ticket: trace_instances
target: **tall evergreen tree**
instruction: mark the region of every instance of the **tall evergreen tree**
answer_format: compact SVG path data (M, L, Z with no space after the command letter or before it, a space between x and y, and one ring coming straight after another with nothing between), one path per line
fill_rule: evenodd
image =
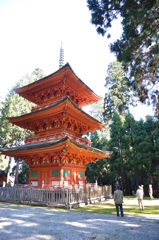
M147 116L144 124L145 128L146 131L149 136L151 147L151 154L149 159L150 169L148 173L148 177L149 183L153 184L154 188L154 195L159 195L159 191L158 187L159 181L159 117L155 118L156 117Z
M118 115L123 115L126 110L128 110L130 104L133 105L135 104L134 97L134 96L131 89L129 81L123 68L121 63L117 61L113 61L115 62L111 62L108 66L108 70L107 71L108 75L105 80L106 82L105 86L106 88L106 92L104 100L104 111L103 116L104 114L104 119L108 121L109 120L111 119L113 115L115 110L120 114Z
M96 119L101 122L104 123L104 99L102 98L101 100L96 103L91 105L90 108L89 114ZM107 123L104 128L100 130L100 132L101 138L105 138L109 139L110 137L109 125Z
M131 114L127 114L125 118L124 126L124 132L125 130L124 136L125 140L126 158L126 165L127 175L130 179L131 177L132 187L134 188L138 188L138 186L142 184L144 185L148 184L148 173L150 170L150 163L151 151L152 149L150 139L148 134L146 131L143 120L138 121L140 122L134 120L134 118Z
M108 29L112 27L112 21L120 16L121 16L122 20L121 25L122 23L123 32L122 37L112 44L110 46L111 51L116 54L118 61L122 62L124 69L130 73L130 80L132 85L134 89L138 94L140 101L145 102L147 100L148 104L153 104L156 109L157 114L159 110L159 93L158 89L159 77L159 63L158 59L159 53L159 40L158 36L159 30L159 0L123 0L117 1L107 0L109 1L101 0L87 0L89 10L91 11L91 21L96 27L99 34L105 35ZM108 32L108 38L110 35Z
M97 180L98 184L99 185L108 185L110 181L109 180L109 170L108 163L107 159L102 159L104 160L97 161L94 163L90 163L87 165L86 172L86 178L88 182L95 183ZM91 146L95 148L102 149L100 150L105 150L106 147L107 149L107 142L106 138L101 137L98 133L97 131L96 131L91 134Z
M108 162L110 166L110 171L112 183L113 186L116 181L117 181L121 183L123 190L123 181L124 167L123 148L123 131L122 122L120 117L118 113L115 111L113 116L111 125L110 126L110 137L109 146L109 150L112 151L111 157L108 160Z

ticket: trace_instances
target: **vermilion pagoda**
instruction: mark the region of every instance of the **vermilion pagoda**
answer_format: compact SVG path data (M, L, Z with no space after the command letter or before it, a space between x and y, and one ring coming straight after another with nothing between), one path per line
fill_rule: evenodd
M33 131L35 135L26 139L25 144L19 147L4 149L0 149L3 154L11 157L15 157L19 161L23 160L29 164L30 174L29 181L33 186L40 187L44 185L61 186L67 186L75 184L79 184L83 185L85 182L85 170L88 163L105 158L109 158L109 152L105 152L91 147L90 141L86 138L82 137L86 132L91 132L103 128L104 125L83 111L81 107L97 102L100 98L76 76L69 64L67 64L54 73L31 84L15 90L15 92L24 98L36 104L36 107L33 107L31 113L16 117L8 118L9 122L26 129Z

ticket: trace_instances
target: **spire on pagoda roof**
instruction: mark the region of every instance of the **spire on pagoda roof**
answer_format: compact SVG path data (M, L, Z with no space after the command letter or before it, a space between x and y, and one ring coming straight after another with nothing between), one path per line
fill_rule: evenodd
M62 47L62 41L61 43L60 53L59 66L59 70L62 66L63 68L64 62L64 49Z

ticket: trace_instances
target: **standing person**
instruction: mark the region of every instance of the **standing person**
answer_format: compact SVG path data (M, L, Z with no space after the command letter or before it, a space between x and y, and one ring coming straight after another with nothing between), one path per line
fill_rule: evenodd
M136 198L137 196L139 206L139 210L144 210L143 197L143 190L141 186L140 185L136 193Z
M116 207L117 217L119 217L119 206L120 208L121 217L125 216L123 214L122 202L123 204L123 191L120 190L120 185L118 184L117 183L116 188L117 189L114 193L114 200Z
M150 183L149 188L149 195L152 201L153 199L154 201L153 192L152 185Z

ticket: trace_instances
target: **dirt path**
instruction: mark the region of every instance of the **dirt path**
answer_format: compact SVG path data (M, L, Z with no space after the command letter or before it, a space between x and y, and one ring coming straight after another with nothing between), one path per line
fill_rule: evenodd
M82 213L70 211L55 209L40 207L34 207L30 206L20 205L5 203L0 203L0 240L23 240L27 239L32 240L36 239L37 240L47 239L56 240L92 240L90 239L100 240L111 239L109 240L122 239L122 240L127 239L136 240L134 239L159 240L159 216L143 217L138 217L126 216L123 218L119 218L117 219L116 215L96 214Z

